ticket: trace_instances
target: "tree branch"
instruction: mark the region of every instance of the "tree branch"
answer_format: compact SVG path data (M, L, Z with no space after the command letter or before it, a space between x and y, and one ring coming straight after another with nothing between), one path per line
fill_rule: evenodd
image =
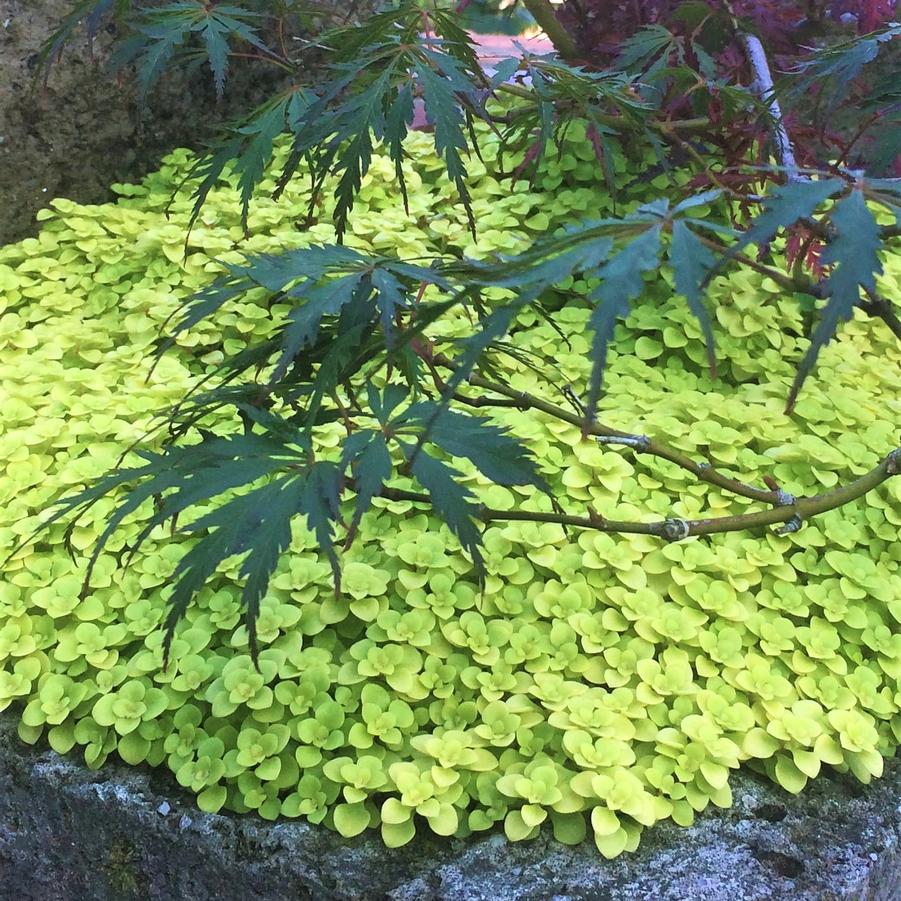
M664 119L657 121L652 120L645 123L648 127L661 132L668 136L677 131L689 133L707 131L711 125L710 117L701 116L687 119ZM497 86L494 90L503 93L529 100L534 98L535 94L532 88L518 84L505 83ZM593 121L616 128L624 125L624 118L620 116L597 112L593 114Z
M782 492L756 487L725 475L707 462L700 463L678 450L663 443L644 436L637 436L607 427L598 421L589 425L589 434L596 438L606 439L606 443L620 443L630 447L638 453L644 453L664 459L689 472L699 480L752 500L773 505L781 503ZM491 381L474 372L468 379L470 384L515 401L517 406L534 409L580 428L585 427L584 418L543 399ZM439 354L434 357L434 364L453 370L453 365L450 360Z
M553 6L546 0L523 0L526 8L549 39L562 58L570 62L579 56L579 52L575 42L572 37L558 20Z
M752 513L693 520L673 518L645 523L609 520L592 511L584 516L569 514L519 510L501 510L485 507L480 508L478 518L486 524L495 521L519 521L549 523L610 533L652 535L668 541L678 541L690 537L745 530L784 523L783 532L796 532L806 520L842 506L865 495L901 471L901 446L886 456L874 469L851 483L823 494L797 498L786 496L787 501L769 509ZM408 501L416 503L431 504L430 496L424 494L385 487L380 496L389 500Z
M738 36L754 75L753 89L761 101L769 109L772 119L772 130L777 158L786 171L787 181L795 181L804 179L799 173L792 143L785 127L780 105L775 96L774 84L765 51L758 37L739 29Z
M806 293L818 298L822 297L822 291L817 283L806 277L797 278L788 274L781 270L768 266L749 256L740 253L735 255L734 259L772 280L788 291ZM698 235L699 240L707 247L721 254L727 253L730 247L703 235Z
M888 301L872 292L868 292L870 300L861 301L859 305L864 312L871 316L882 320L899 340L901 340L901 322L893 307Z

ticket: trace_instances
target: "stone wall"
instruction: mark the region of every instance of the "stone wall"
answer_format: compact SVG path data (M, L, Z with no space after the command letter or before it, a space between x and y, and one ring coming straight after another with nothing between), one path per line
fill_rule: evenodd
M578 848L563 848L544 835L533 842L509 844L501 834L479 835L465 841L418 838L406 848L388 851L375 836L348 841L327 830L296 821L269 824L255 818L203 814L163 775L110 763L97 773L86 770L74 759L20 745L8 713L0 721L0 901L612 901L897 901L901 896L901 761L890 761L885 777L866 787L844 777L821 776L800 797L792 797L762 779L743 773L734 778L735 805L731 809L704 814L690 830L664 823L649 830L638 852L606 863L590 843Z
M89 53L84 35L79 35L45 79L35 74L40 46L75 4L75 0L0 0L0 245L36 232L35 213L57 195L85 203L99 203L110 199L110 183L135 180L156 167L163 154L178 146L198 147L213 137L221 124L253 108L269 95L283 77L276 68L235 59L225 101L217 102L208 69L198 69L191 76L181 72L167 74L145 103L140 103L131 77L114 78L105 68L111 34L100 34L93 53ZM367 0L354 8L363 13L377 0Z

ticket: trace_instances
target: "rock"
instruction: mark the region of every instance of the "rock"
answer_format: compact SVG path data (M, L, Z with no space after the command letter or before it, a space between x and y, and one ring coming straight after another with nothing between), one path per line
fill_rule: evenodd
M118 79L105 68L111 36L105 32L98 36L93 53L89 52L84 34L78 34L59 62L48 71L46 78L36 71L40 47L75 4L70 0L0 0L0 133L5 137L0 148L0 197L3 201L3 214L0 218L0 244L18 240L39 230L34 214L56 196L87 203L105 202L111 198L110 183L134 180L157 166L161 157L176 146L196 146L214 136L222 122L257 103L276 82L271 74L251 65L235 65L233 89L224 102L217 104L208 71L167 75L145 103L139 101L132 78Z
M0 0L0 197L4 205L0 221L0 244L15 241L38 232L35 214L57 196L85 203L101 203L112 199L111 183L134 181L158 167L161 157L177 146L199 148L215 137L225 123L242 116L270 97L286 82L278 68L242 59L233 59L225 97L217 101L209 69L203 66L190 73L183 66L164 75L145 101L140 100L133 80L127 73L121 79L107 71L112 29L102 30L90 51L84 33L78 32L58 63L45 76L36 72L41 46L76 5L75 0ZM358 16L372 9L373 0L363 0L352 5Z
M884 778L864 787L845 777L822 776L797 798L751 773L739 773L734 779L735 807L702 815L689 830L665 823L647 832L638 853L605 862L590 843L577 848L562 847L545 834L532 842L511 844L498 832L461 841L422 836L405 848L389 850L374 835L348 841L329 831L296 821L268 823L249 816L211 815L198 811L166 774L112 764L95 773L48 750L30 748L19 743L9 717L0 720L0 901L306 901L598 901L897 901L901 896L901 759L888 762ZM159 815L174 803L190 812L178 818Z

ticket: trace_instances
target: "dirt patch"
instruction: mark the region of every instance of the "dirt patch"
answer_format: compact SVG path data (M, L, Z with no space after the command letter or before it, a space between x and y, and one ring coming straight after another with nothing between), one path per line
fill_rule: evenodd
M156 167L161 157L175 146L197 146L212 137L222 122L239 114L265 98L279 78L269 67L235 64L232 82L225 101L217 104L208 72L168 74L145 104L139 103L131 78L114 78L106 69L107 50L112 34L101 34L92 59L83 37L78 38L46 80L34 78L39 47L73 5L73 0L0 0L0 244L17 240L37 231L34 214L55 197L62 196L84 203L101 203L110 198L110 183L132 181Z

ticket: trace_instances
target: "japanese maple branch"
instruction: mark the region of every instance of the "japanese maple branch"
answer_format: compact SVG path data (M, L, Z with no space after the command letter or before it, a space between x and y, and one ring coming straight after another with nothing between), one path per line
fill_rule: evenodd
M795 181L803 179L799 173L792 143L785 126L780 104L776 98L773 80L765 51L759 39L754 35L744 31L739 31L738 36L754 76L753 89L761 101L769 110L772 121L771 128L776 149L777 158L786 171L787 181Z
M589 434L608 443L618 443L632 448L637 453L644 453L664 459L689 472L701 481L709 483L735 494L760 502L776 505L781 502L782 492L756 487L725 475L708 463L699 463L680 451L665 444L644 436L637 436L610 428L597 421L589 425ZM515 401L517 406L534 409L580 428L585 426L583 417L536 396L491 381L475 373L468 378L470 384ZM439 354L434 357L435 364L450 369L455 368L448 359Z
M704 132L710 129L711 123L710 118L702 116L685 119L666 119L658 121L650 120L644 124L669 136L675 131L690 132ZM504 83L496 87L494 91L529 100L533 100L535 96L533 89L521 84ZM622 116L599 113L593 113L593 120L600 124L607 125L615 128L620 127L625 123Z
M775 507L751 513L692 520L673 518L646 523L609 520L593 511L584 516L570 514L519 510L504 511L482 506L477 518L486 523L494 521L523 521L549 523L610 533L653 535L669 541L678 541L689 537L752 529L770 525L784 524L783 532L796 532L804 521L849 503L865 495L892 477L901 473L901 446L886 456L874 469L852 482L824 494L789 499ZM385 487L380 496L389 500L431 504L430 496L424 494Z
M578 49L572 37L558 20L554 8L548 0L524 0L524 5L551 42L562 58L568 61L576 59L579 54Z
M781 270L764 264L750 256L740 253L733 256L735 260L769 278L788 291L806 293L819 298L823 296L819 284L811 279L803 276L799 277L792 276ZM729 251L729 246L703 235L697 235L704 245L722 255Z
M267 63L278 67L287 72L292 73L297 72L297 67L288 60L281 57L273 51L269 50L267 55L261 52L251 53L233 51L229 53L230 57L236 58L249 59L258 62Z
M869 300L860 301L860 307L864 312L873 317L881 319L899 340L901 340L901 321L890 303L873 292L868 292Z

